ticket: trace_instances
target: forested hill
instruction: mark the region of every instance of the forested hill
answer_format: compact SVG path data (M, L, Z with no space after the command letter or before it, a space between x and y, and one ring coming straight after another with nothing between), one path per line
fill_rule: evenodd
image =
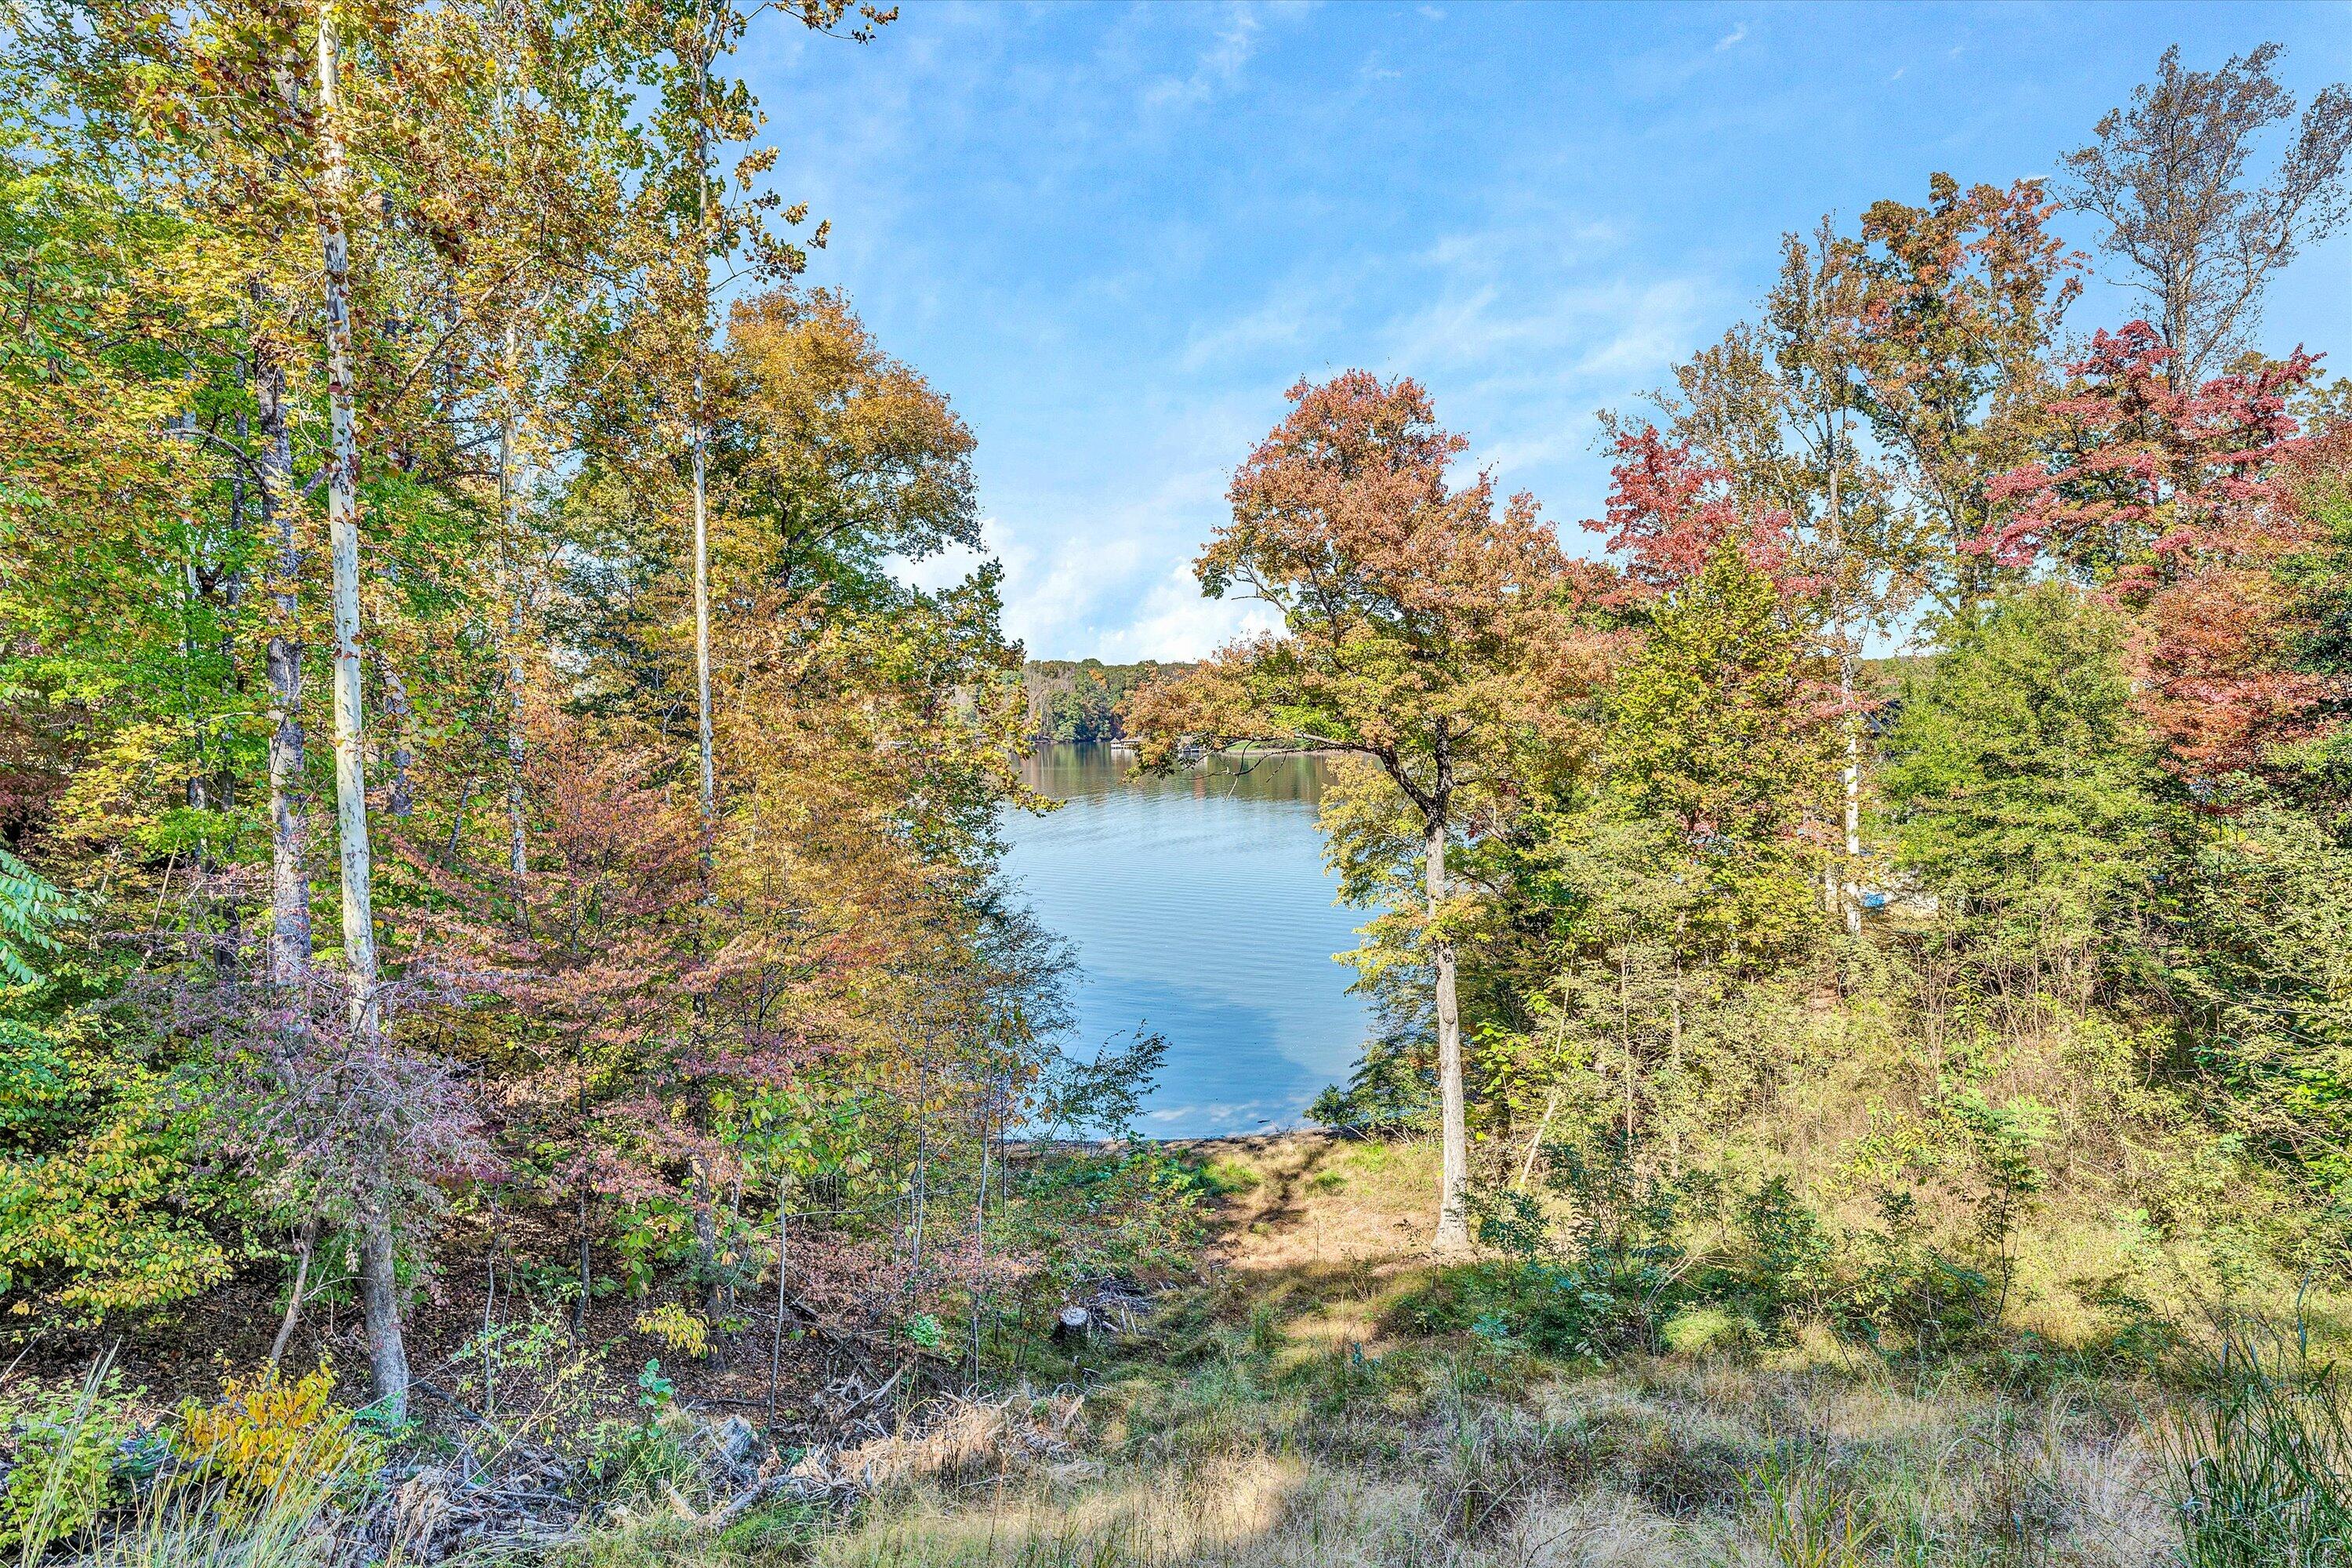
M1129 693L1158 676L1177 674L1191 667L1184 664L1146 660L1130 664L1110 664L1090 658L1079 660L1028 660L1023 667L1022 679L1026 699L1028 731L1035 741L1049 742L1107 742L1123 735L1118 712Z

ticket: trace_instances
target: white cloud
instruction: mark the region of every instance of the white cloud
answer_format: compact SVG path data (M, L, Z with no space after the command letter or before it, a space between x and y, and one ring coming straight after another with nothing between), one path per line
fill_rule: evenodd
M1745 22L1737 23L1732 30L1718 40L1714 47L1718 53L1729 50L1738 45L1748 36L1748 27Z
M1132 608L1129 625L1110 630L1102 639L1103 657L1122 659L1150 658L1185 659L1201 658L1234 637L1273 629L1277 621L1268 605L1249 599L1208 599L1202 593L1188 561L1181 562L1153 584L1140 604Z
M1224 25L1217 28L1196 59L1193 70L1184 78L1161 78L1146 88L1145 102L1153 107L1197 105L1236 85L1254 52L1263 26L1255 12L1248 6L1234 6L1226 12Z

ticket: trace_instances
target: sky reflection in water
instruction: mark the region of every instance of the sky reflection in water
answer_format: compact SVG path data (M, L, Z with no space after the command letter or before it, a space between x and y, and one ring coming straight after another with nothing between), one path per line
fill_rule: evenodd
M1365 1005L1347 991L1354 972L1331 959L1352 946L1366 912L1334 905L1338 879L1323 868L1314 815L1330 764L1317 757L1217 758L1166 779L1138 777L1130 755L1104 746L1045 746L1025 765L1031 787L1068 804L1044 817L1008 813L1006 871L1022 884L1041 920L1075 944L1083 973L1076 992L1078 1051L1145 1023L1169 1038L1167 1064L1138 1128L1150 1136L1192 1136L1293 1125L1322 1086L1346 1078L1368 1029Z

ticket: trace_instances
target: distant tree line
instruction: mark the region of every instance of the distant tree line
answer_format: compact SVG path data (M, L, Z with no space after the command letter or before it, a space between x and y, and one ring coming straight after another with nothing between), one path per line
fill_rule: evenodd
M1131 664L1110 664L1090 658L1079 660L1030 660L1024 666L1022 678L1027 706L1028 732L1038 743L1087 743L1111 741L1124 737L1120 712L1130 693L1158 678L1179 674L1190 666L1148 659Z

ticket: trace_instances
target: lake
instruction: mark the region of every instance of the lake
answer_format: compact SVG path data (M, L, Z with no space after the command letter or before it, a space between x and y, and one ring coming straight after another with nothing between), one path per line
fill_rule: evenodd
M1031 787L1066 805L1045 816L1006 814L1007 867L1045 923L1074 943L1082 973L1076 992L1078 1052L1145 1024L1170 1041L1164 1069L1138 1130L1162 1138L1251 1131L1298 1124L1306 1106L1325 1085L1346 1079L1368 1032L1368 1008L1347 990L1355 973L1332 957L1357 945L1356 929L1368 913L1334 904L1338 879L1323 868L1315 814L1331 763L1313 755L1218 756L1164 779L1139 775L1131 752L1101 745L1042 746L1024 766Z

